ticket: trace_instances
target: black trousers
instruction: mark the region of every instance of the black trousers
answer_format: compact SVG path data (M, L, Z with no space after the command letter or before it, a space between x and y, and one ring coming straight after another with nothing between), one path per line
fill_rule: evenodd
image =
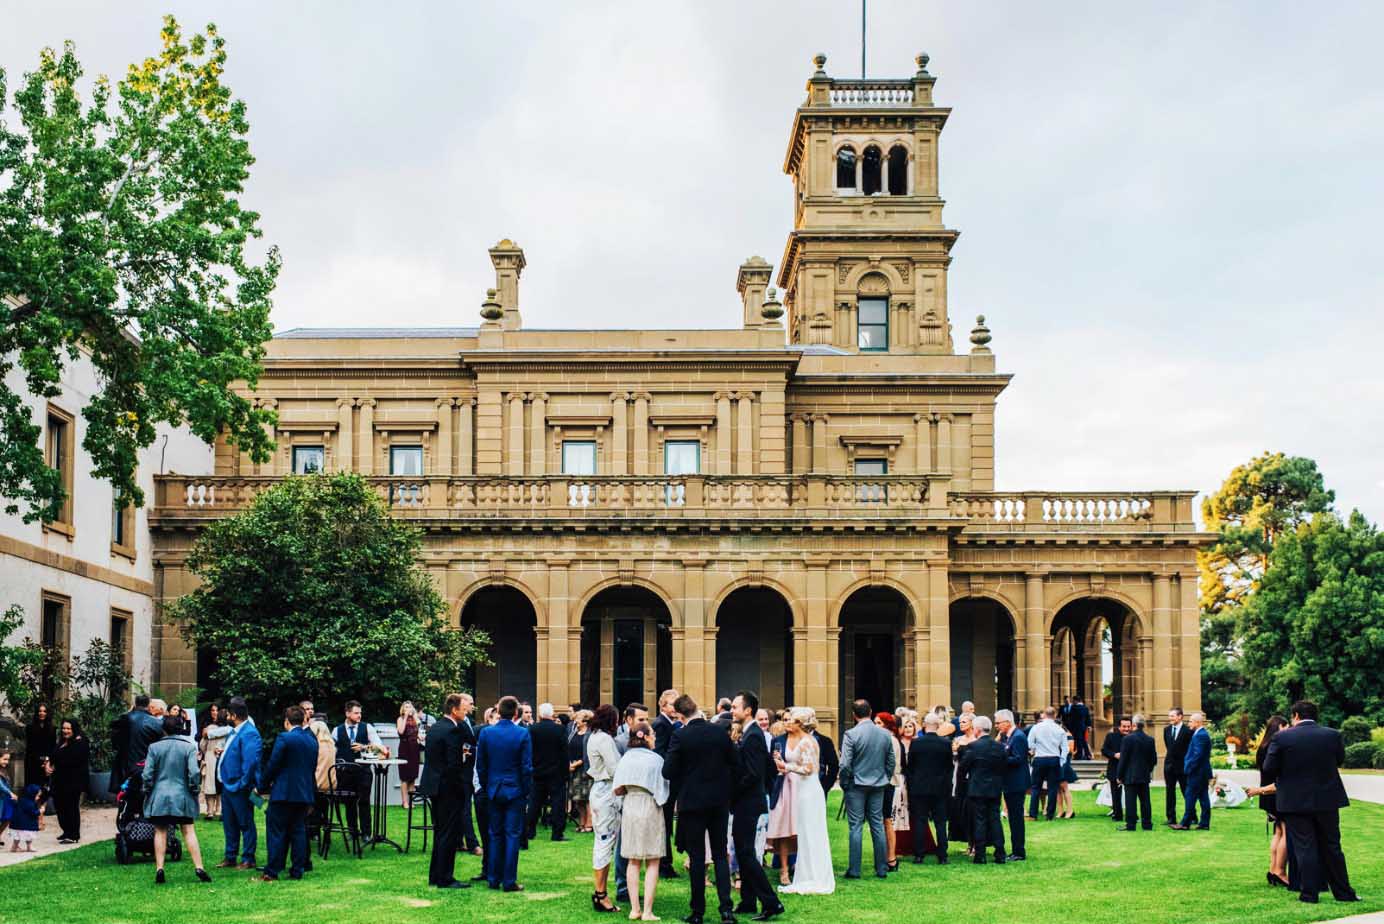
M756 851L755 844L758 819L767 809L767 799L744 801L737 806L731 820L732 840L742 883L741 893L743 905L748 909L758 907L762 912L778 907L780 903L768 879L763 867L762 858Z
M459 798L459 806L460 844L465 850L472 851L479 846L479 842L473 820L473 810L474 794L469 783L462 788Z
M1124 799L1122 793L1123 788L1120 782L1116 779L1107 770L1107 782L1110 788L1112 804L1112 816L1115 821L1122 821L1124 816Z
M729 820L727 807L709 808L710 809L681 810L679 814L679 837L690 859L690 905L692 914L701 918L705 912L706 834L712 832L713 860L720 913L732 912L731 885L728 859L724 846L724 836Z
M354 833L359 833L363 839L369 839L372 830L371 791L373 772L369 767L357 765L350 777L350 786L356 793L356 799L347 801L345 805L348 827Z
M1166 797L1166 816L1169 824L1176 824L1180 820L1181 814L1178 804L1185 786L1185 778L1180 767L1175 768L1165 768Z
M1000 797L968 797L972 820L971 838L975 848L975 859L979 861L984 859L986 847L992 847L998 858L1003 859L1005 855L1003 832L1000 817Z
M943 794L909 796L910 824L915 827L913 841L915 858L922 858L926 839L916 830L916 826L932 824L936 845L936 855L940 858L946 856L948 851L948 818L949 796Z
M445 790L429 798L431 809L431 819L434 829L434 838L430 860L428 882L431 886L446 886L455 880L455 860L460 838L460 819L461 799L459 793L450 793Z
M483 790L474 791L472 804L475 812L476 825L479 831L480 845L483 851L481 868L483 872L488 872L490 868L490 858L491 848L489 832L489 798Z
M669 797L663 808L665 824L665 848L664 855L660 863L660 870L662 876L676 875L673 859L673 846L674 826L676 813L674 799Z
M81 830L80 819L80 810L81 790L74 791L55 791L53 795L61 837L80 841Z
M553 840L561 839L565 830L566 814L567 779L565 775L556 777L533 777L533 788L527 808L526 830L528 839L536 839L538 820L546 804L549 808L551 830Z
M1003 798L1009 825L1011 842L1009 852L1011 856L1026 857L1026 847L1025 836L1026 832L1025 805L1026 791L1005 792Z
M1293 857L1296 861L1301 885L1301 894L1314 897L1327 886L1336 900L1346 900L1356 895L1349 882L1345 858L1340 844L1339 809L1311 813L1286 813L1282 814Z
M1126 829L1134 830L1138 822L1142 819L1142 827L1146 830L1152 830L1150 783L1132 783L1123 786L1124 806L1124 820Z

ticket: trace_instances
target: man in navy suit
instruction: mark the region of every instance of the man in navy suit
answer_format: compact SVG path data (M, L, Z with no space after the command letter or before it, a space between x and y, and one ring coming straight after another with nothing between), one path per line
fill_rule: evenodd
M1324 878L1337 902L1354 902L1360 900L1350 885L1345 859L1340 844L1339 809L1350 804L1338 771L1346 755L1341 732L1316 724L1317 706L1307 700L1292 705L1292 726L1273 735L1263 766L1263 782L1276 786L1276 806L1279 817L1283 819L1301 880L1300 901L1317 904Z
M229 702L227 711L235 731L227 738L217 771L222 790L222 820L225 839L225 855L218 868L254 869L256 864L257 833L254 816L254 805L250 797L255 788L261 761L261 737L249 715L247 704L242 697L233 697ZM239 865L236 861L237 848L241 851Z
M1024 802L1026 794L1032 784L1029 762L1029 746L1026 734L1018 727L1011 710L999 710L995 715L995 725L1005 750L1006 764L1002 796L1006 809L1010 832L1010 849L1007 857L1008 861L1024 861L1026 856Z
M1118 780L1123 791L1125 806L1122 814L1125 831L1134 831L1141 818L1143 830L1152 830L1150 784L1157 761L1157 753L1153 739L1144 732L1145 721L1143 716L1136 714L1130 723L1133 730L1122 737L1114 778Z
M260 791L271 799L266 814L268 858L260 878L266 882L278 881L290 844L292 848L292 863L289 874L291 879L301 879L308 864L306 820L316 798L315 777L318 748L315 735L302 727L305 712L299 705L287 707L284 714L284 730L277 738L259 784Z
M504 696L498 703L499 721L483 729L478 738L476 773L489 802L489 826L491 850L487 875L489 887L510 892L521 891L523 887L517 881L518 856L524 829L525 806L532 788L532 739L526 730L514 723L520 705L514 696Z
M1209 734L1204 727L1205 717L1203 712L1194 712L1187 718L1192 733L1183 765L1186 807L1180 824L1171 826L1175 830L1187 830L1194 826L1199 830L1208 830L1210 825L1210 812L1209 785L1212 774L1210 761L1211 743ZM1201 811L1198 821L1198 807Z
M1185 721L1182 709L1176 706L1168 711L1168 724L1163 730L1164 758L1164 775L1166 791L1166 817L1168 826L1172 826L1178 822L1177 801L1179 794L1185 799L1185 783L1183 768L1192 733L1191 729Z

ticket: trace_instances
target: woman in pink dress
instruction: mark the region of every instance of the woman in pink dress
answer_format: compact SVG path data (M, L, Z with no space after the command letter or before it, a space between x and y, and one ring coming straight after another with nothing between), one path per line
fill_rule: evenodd
M777 799L773 802L769 815L767 841L777 855L779 863L779 881L781 885L791 885L790 857L796 850L796 830L794 818L794 794L800 776L781 771L776 785ZM787 744L787 735L781 722L775 724L771 730L774 734L770 754L785 755Z

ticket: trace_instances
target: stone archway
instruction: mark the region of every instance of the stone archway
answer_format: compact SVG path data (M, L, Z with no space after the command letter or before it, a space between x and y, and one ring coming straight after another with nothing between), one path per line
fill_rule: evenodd
M667 606L658 594L641 585L608 586L591 597L581 615L581 641L580 692L582 704L590 709L601 703L610 703L620 709L632 702L641 702L653 709L659 692L672 684L672 618Z
M762 704L774 708L793 705L793 620L789 603L778 591L768 587L746 587L735 588L721 603L716 612L715 674L716 697L732 697L742 688L756 692Z
M536 613L532 603L524 593L511 586L487 586L479 589L467 599L461 610L460 623L463 628L475 627L483 630L490 636L489 665L473 665L466 680L479 706L494 704L501 696L510 695L531 703L536 700L537 668Z
M1070 697L1080 697L1091 712L1093 750L1098 748L1099 739L1120 716L1143 710L1142 655L1138 642L1138 617L1127 604L1109 597L1091 596L1071 600L1058 610L1052 621L1052 691L1054 702L1060 706Z
M1016 709L1015 666L1015 625L1013 617L1003 604L987 597L966 597L952 602L949 612L951 691L951 706L959 711L964 701L973 701L978 714L991 715L999 708Z
M912 608L901 592L887 585L868 585L858 589L847 598L840 610L839 672L840 716L849 716L852 701L859 698L867 699L875 711L891 711L905 703L907 654L904 641L911 633L915 622Z

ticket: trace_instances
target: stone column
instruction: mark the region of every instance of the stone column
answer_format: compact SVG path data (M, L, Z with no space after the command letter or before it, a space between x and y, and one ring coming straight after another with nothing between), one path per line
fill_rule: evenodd
M547 650L540 649L538 653L540 661L549 660L548 677L548 701L563 704L579 701L579 649L580 633L572 640L569 614L570 600L568 560L548 559Z
M929 561L928 566L928 579L927 618L929 634L928 685L928 703L951 703L950 674L950 623L948 573L948 563L944 561Z
M457 475L473 475L474 409L476 400L473 396L456 399L459 415L457 461L455 469Z
M433 473L444 476L451 476L453 469L453 443L452 432L453 398L440 398L435 401L437 409L438 433L434 450Z
M937 468L939 472L950 473L952 468L952 414L939 414L938 419L938 463Z
M749 475L754 473L753 432L753 416L752 405L754 396L753 392L742 392L737 394L738 404L735 473Z
M651 474L649 451L649 409L652 396L646 392L638 392L633 395L634 402L633 465L633 474L643 476Z
M532 405L531 410L528 474L538 476L546 474L546 402L548 398L547 393L536 392L530 395Z
M354 400L350 398L342 398L337 400L338 419L336 463L335 467L337 471L346 472L352 471L354 466L354 445L352 425Z
M828 465L827 452L827 433L828 415L815 414L811 416L812 430L812 453L811 472L815 474L823 474L827 472Z
M1046 610L1044 596L1045 573L1041 572L1026 572L1025 577L1025 595L1022 631L1025 639L1027 673L1021 680L1017 698L1022 711L1029 713L1050 704L1051 694L1048 688L1050 681L1050 650L1046 642Z
M373 475L375 471L374 410L376 406L376 400L372 398L362 398L359 402L360 407L359 418L358 465L359 473L368 476Z
M732 473L731 460L732 431L731 426L730 393L718 391L715 395L716 405L716 444L715 473L719 475L728 475Z
M1173 618L1180 623L1181 634L1178 664L1180 685L1174 698L1188 712L1201 709L1200 618L1198 576L1195 572L1179 573L1177 583L1173 589L1171 605L1179 611Z
M610 393L612 421L610 475L628 475L628 455L626 431L627 403L627 393L621 392Z
M700 560L683 561L684 574L683 625L683 657L679 660L675 647L674 658L674 687L693 696L698 703L714 709L714 679L715 675L714 638L708 646L705 591L705 562Z
M931 423L928 415L924 413L918 413L913 416L915 427L915 473L920 474L926 474L931 472Z
M809 456L810 452L807 434L807 416L801 413L792 415L792 474L802 474L808 471L810 464Z
M805 649L799 644L798 626L794 626L794 703L837 715L840 709L840 697L833 630L829 608L827 577L829 559L813 558L807 561L805 597L801 611L805 632Z
M1153 574L1153 589L1154 683L1150 690L1152 712L1163 715L1173 704L1173 653L1177 640L1173 627L1170 575L1164 573Z
M506 467L507 474L514 476L522 476L524 472L524 392L511 392L507 396L509 406L507 458Z
M1154 656L1154 640L1152 634L1139 635L1137 640L1140 672L1139 695L1136 702L1136 709L1150 719L1151 725L1153 717L1152 713L1151 692L1153 686Z

